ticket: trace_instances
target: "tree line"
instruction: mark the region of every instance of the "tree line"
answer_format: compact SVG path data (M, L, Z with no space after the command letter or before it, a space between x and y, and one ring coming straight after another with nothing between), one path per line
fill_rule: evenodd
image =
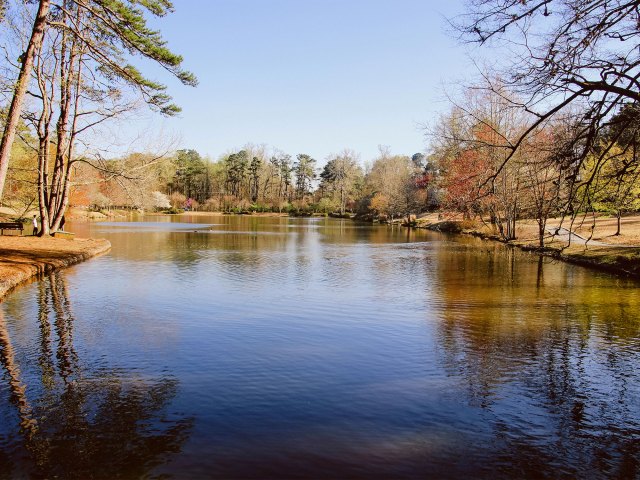
M423 155L413 156L393 155L385 148L369 167L360 166L358 155L350 149L329 157L322 169L315 158L305 153L292 155L251 145L213 160L187 149L168 154L136 153L112 159L90 145L105 125L136 110L141 103L166 116L180 112L163 84L145 76L132 61L151 60L186 85L196 85L195 76L181 67L182 57L170 51L160 33L149 26L150 19L163 17L174 10L169 0L40 0L32 2L2 1L0 34L7 45L1 79L4 86L1 113L2 138L0 146L0 201L24 213L37 207L42 224L39 235L48 235L59 229L68 206L76 204L102 210L117 207L170 210L199 209L222 211L285 211L300 214L318 212L345 215L357 213L374 218L402 216L423 208L425 194Z
M435 192L430 192L426 179L430 168L423 153L410 156L392 154L387 147L381 147L379 154L371 163L363 167L356 152L346 149L327 158L323 167L318 167L318 161L308 154L289 155L275 149L248 144L240 150L223 155L216 159L204 157L194 149L182 149L158 159L148 153L138 153L104 162L101 170L85 164L75 166L70 197L70 204L101 210L116 208L153 210L177 213L186 210L226 212L232 213L275 212L303 215L317 213L347 216L357 215L371 219L401 218L435 206ZM34 201L29 183L16 180L6 201L25 208ZM34 160L26 156L22 159L20 171L27 175ZM128 172L127 175L112 175L114 171Z
M430 126L427 154L395 155L385 148L369 164L361 164L358 154L348 149L324 159L324 167L308 153L291 154L251 144L212 161L193 150L180 150L169 155L139 153L108 159L99 151L76 148L108 122L136 109L140 101L167 116L178 112L163 84L148 78L129 60L150 59L187 85L196 85L195 77L181 68L182 58L169 50L159 32L148 27L148 18L165 16L173 10L168 0L61 0L32 2L2 2L2 32L7 44L3 82L6 86L2 114L3 137L0 146L0 199L4 204L38 205L45 235L56 230L69 203L104 208L112 207L233 211L356 214L364 218L396 218L438 208L487 222L507 241L516 238L516 222L523 218L537 219L540 245L544 245L548 218L558 215L570 218L606 210L621 219L623 213L640 209L638 145L640 137L640 52L638 48L640 17L637 0L570 0L468 0L466 12L452 21L463 41L508 54L509 62L481 72L481 79L451 97L451 108Z

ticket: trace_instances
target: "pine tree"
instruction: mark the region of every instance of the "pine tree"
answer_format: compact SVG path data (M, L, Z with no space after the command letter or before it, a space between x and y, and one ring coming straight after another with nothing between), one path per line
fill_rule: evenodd
M158 64L186 85L196 86L197 80L193 74L182 69L182 57L170 51L159 31L150 28L147 23L147 16L163 17L174 9L169 0L65 0L59 5L51 5L49 0L40 0L37 13L34 18L33 30L27 50L22 57L22 66L0 144L0 199L9 161L9 153L36 55L43 47L43 39L48 29L58 30L63 38L60 51L56 53L65 65L65 70L61 70L59 103L60 107L56 131L58 150L56 165L60 162L60 155L70 155L62 146L69 144L68 136L72 131L70 124L75 122L70 109L75 107L71 91L83 88L80 79L80 69L88 70L94 78L99 78L108 91L118 92L122 86L137 91L151 108L165 115L174 115L181 111L166 92L166 86L143 75L137 67L127 61L132 58L145 58ZM54 172L51 185L55 188L64 171L59 169ZM57 201L61 207L64 203L63 194L58 194ZM83 97L77 94L76 99Z

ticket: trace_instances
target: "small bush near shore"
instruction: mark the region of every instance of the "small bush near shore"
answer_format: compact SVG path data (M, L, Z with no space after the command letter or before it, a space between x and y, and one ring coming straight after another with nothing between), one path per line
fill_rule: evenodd
M168 209L163 211L163 213L170 214L177 214L184 213L184 209L181 209L176 207L172 207Z

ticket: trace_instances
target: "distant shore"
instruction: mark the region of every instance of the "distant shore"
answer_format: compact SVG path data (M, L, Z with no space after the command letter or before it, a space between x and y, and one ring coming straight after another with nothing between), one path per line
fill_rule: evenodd
M17 286L39 275L76 264L106 252L112 247L109 241L102 239L81 239L77 238L72 240L52 237L42 238L31 236L20 236L9 235L0 237L0 301Z
M627 216L622 219L621 235L614 235L616 228L616 219L609 217L599 217L594 220L577 222L571 227L566 219L562 223L563 228L571 228L572 233L579 236L570 242L565 238L551 234L554 228L560 225L561 219L550 219L547 224L548 233L543 249L538 246L536 222L531 220L519 221L516 228L517 240L503 241L487 224L467 222L457 217L435 213L421 216L417 221L416 227L438 231L471 235L488 240L501 242L513 247L551 257L563 261L624 276L640 279L640 216ZM41 238L28 236L0 236L0 301L16 286L35 276L78 263L108 251L112 247L107 240L95 239L81 239ZM99 221L131 216L131 212L115 211L110 215L94 214L85 210L72 209L66 218L75 221ZM177 215L187 217L227 215L221 212L185 212ZM252 213L258 217L287 217L287 213ZM588 242L579 241L580 236Z
M107 221L122 218L120 219L129 218L134 215L155 216L212 216L243 215L259 217L288 217L289 213L269 212L255 212L250 214L200 211L186 211L178 213L146 212L119 210L106 211L106 213L98 212L92 212L82 209L76 208L72 208L66 216L67 219L73 221Z
M518 221L516 226L517 240L504 241L487 225L480 222L465 222L458 216L450 216L445 213L434 213L420 216L415 227L447 232L465 234L500 242L527 251L531 251L563 261L624 276L628 276L640 279L640 215L626 216L622 218L621 235L615 235L617 219L610 217L602 216L580 220L571 225L568 219L549 219L547 223L547 234L544 248L539 248L537 234L537 223L533 220ZM90 212L80 211L69 217L74 220L105 220L127 215L122 212L114 212L112 217L103 215L99 218L92 218ZM561 225L576 235L588 240L586 244L575 237L570 243L567 238L552 235L553 228ZM188 217L193 216L221 216L229 214L221 212L185 212L177 215ZM271 212L267 213L252 213L251 216L266 217L288 217L287 213ZM168 214L158 213L163 216Z

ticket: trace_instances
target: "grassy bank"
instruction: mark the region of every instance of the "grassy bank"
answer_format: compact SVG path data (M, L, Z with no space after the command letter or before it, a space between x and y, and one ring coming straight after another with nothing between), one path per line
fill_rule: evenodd
M525 220L517 222L516 231L517 240L506 241L500 238L491 226L478 222L463 221L459 218L440 214L430 214L418 219L418 227L439 231L472 235L497 241L525 250L532 251L568 262L621 275L640 278L640 216L629 216L622 219L621 235L615 235L618 220L606 217L579 219L571 225L570 220L550 219L546 226L551 230L561 225L587 241L583 241L575 236L570 242L567 237L553 236L550 231L545 238L545 248L539 247L537 222L530 220Z
M51 237L43 238L28 236L0 236L0 301L9 292L18 285L32 278L56 269L63 268L78 263L105 252L111 248L111 244L107 240L99 239L77 239L71 240Z

